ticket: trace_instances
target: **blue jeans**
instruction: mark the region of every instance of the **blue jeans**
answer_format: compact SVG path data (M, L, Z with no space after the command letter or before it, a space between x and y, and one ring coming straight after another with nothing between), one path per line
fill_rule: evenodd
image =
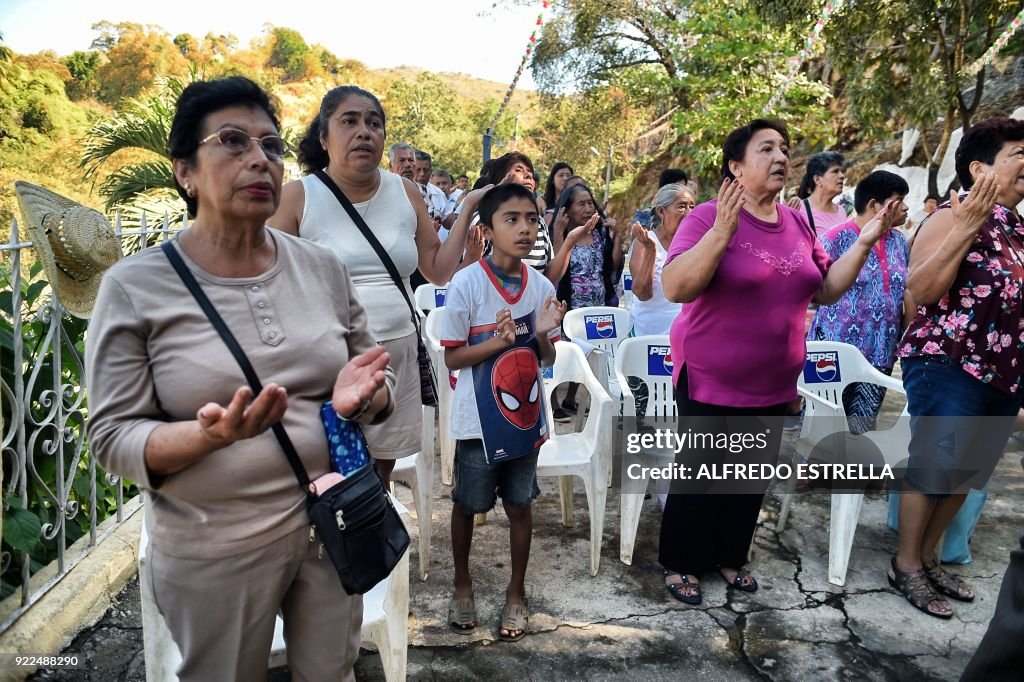
M499 494L505 503L511 507L528 508L540 492L537 482L536 473L539 451L516 459L495 463L487 462L481 439L456 441L454 480L452 500L459 504L464 514L471 515L489 512L494 506Z
M1020 398L1005 393L977 379L966 372L957 361L945 356L921 356L902 359L903 379L907 395L911 434L908 467L904 485L929 496L942 497L984 488L1004 450L1020 405Z

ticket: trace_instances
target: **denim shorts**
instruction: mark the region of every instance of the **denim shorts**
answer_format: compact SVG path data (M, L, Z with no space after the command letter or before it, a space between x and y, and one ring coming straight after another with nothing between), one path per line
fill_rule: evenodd
M946 356L919 356L902 359L902 376L907 395L911 437L905 485L928 496L941 497L967 492L971 488L981 489L985 486L1006 447L1021 400L982 382L966 372L957 361Z
M537 482L536 471L539 452L511 460L492 464L487 462L482 441L478 439L456 441L454 480L452 500L460 505L463 512L468 515L490 512L496 502L496 496L500 495L506 506L528 508L540 492Z

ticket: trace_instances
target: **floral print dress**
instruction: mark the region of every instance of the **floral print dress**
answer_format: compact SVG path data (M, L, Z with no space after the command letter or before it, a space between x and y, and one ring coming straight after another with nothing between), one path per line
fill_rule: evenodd
M1019 359L1024 349L1024 226L1016 213L996 204L987 223L981 228L961 265L948 292L936 303L920 307L900 342L899 357L945 355L958 362L969 374L1003 392L1015 396L1021 394L1022 371ZM938 207L936 211L950 208L947 202Z
M605 306L605 287L603 273L604 236L598 229L592 233L592 242L588 245L578 244L572 250L568 267L568 275L570 279L571 291L570 309L575 309L591 306Z

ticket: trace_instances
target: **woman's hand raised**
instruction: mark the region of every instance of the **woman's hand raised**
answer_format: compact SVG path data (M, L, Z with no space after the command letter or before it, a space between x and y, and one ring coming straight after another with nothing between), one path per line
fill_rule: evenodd
M592 238L592 234L600 218L599 214L594 213L588 221L582 225L576 227L571 230L565 238L573 247L579 244L586 244L590 242ZM568 222L568 218L566 218L566 223Z
M349 360L339 373L334 386L332 397L334 410L343 417L356 415L367 401L372 400L377 391L385 384L385 370L391 357L382 347L378 346Z
M898 217L901 210L901 200L891 199L885 203L883 207L863 228L860 233L858 240L870 247L877 243L881 237L888 233Z
M202 435L217 448L225 447L237 441L254 437L261 434L282 418L287 408L287 392L284 388L272 383L265 386L259 395L250 403L253 391L248 387L239 387L228 406L224 407L216 403L208 403L198 410L197 418Z
M716 210L716 218L712 229L722 232L731 238L738 228L738 217L745 200L743 184L737 180L726 178L723 182L718 195Z
M999 187L994 173L986 173L980 176L970 191L966 199L961 203L955 190L950 190L950 201L954 219L954 229L974 236L989 219L996 202Z

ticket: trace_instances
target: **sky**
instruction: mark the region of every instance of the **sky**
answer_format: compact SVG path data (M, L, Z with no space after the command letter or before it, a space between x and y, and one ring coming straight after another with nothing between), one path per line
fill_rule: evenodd
M171 35L187 32L199 37L209 32L235 34L243 46L263 32L266 23L298 30L309 44L320 43L340 58L355 58L372 68L414 66L432 71L461 73L510 84L534 29L541 2L513 5L507 0L469 0L451 4L427 0L336 0L325 2L297 2L261 0L234 2L191 0L152 2L137 0L0 0L0 29L6 45L22 55L50 49L61 55L88 48L97 34L90 27L101 20L159 25ZM530 89L534 87L528 68L520 79L518 87Z

